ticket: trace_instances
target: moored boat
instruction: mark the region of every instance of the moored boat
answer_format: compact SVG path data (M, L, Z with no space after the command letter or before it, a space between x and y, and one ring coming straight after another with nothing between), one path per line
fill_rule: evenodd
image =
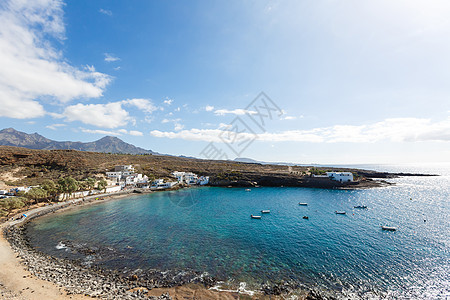
M305 203L299 203L300 206L307 206L309 204Z
M361 209L367 209L367 206L363 205L357 205L359 206L354 206L354 208Z
M261 216L253 215L251 215L251 218L254 219L261 219Z
M382 230L391 231L396 231L397 229L396 227L386 226L381 226Z
M335 211L335 214L345 215L347 213L344 211Z
M270 213L270 210L261 210L261 213Z
M304 219L308 220L310 218L307 216L303 216L303 220Z

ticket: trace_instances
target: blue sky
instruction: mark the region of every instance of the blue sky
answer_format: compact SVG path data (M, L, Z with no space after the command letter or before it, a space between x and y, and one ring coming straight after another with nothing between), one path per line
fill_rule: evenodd
M158 1L106 1L8 0L0 3L0 123L0 128L12 127L30 133L37 132L54 140L93 141L107 135L115 135L127 142L162 153L200 157L205 147L212 145L232 159L237 155L261 160L306 163L387 163L448 162L450 157L450 55L450 4L446 1ZM262 116L257 106L247 106L263 91L279 109L267 119L262 129L250 119ZM231 140L222 137L235 133L237 119L251 131L241 132Z

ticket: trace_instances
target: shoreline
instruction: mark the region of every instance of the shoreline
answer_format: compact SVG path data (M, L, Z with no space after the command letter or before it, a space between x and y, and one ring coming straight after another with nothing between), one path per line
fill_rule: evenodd
M103 203L109 201L122 199L136 194L132 190L111 194L104 194L74 199L21 212L28 216L19 220L8 220L0 224L0 294L2 298L9 299L89 299L100 295L109 298L133 299L148 298L144 289L139 286L140 280L134 280L133 276L126 278L113 271L85 267L76 262L57 258L44 254L31 247L22 233L27 223L33 219L51 213L64 211L90 205ZM150 299L172 299L164 289L164 284L156 284L160 292L159 296L152 293ZM209 291L203 287L204 292L199 292L202 288L195 286L188 288L184 288L181 292L192 289L197 295ZM235 299L236 297L227 296L224 298ZM210 293L220 293L211 291Z
M244 292L228 290L224 291L217 289L217 281L206 274L195 272L158 271L152 270L144 274L131 270L123 271L83 266L80 262L57 258L40 252L30 245L23 233L28 222L35 218L49 214L125 198L136 194L131 191L110 194L95 195L71 200L24 211L27 217L19 220L8 220L0 224L0 296L4 299L89 299L96 297L111 299L239 299L243 297L247 299L254 299L254 297ZM260 293L254 293L256 299L282 299L277 296Z
M13 295L10 299L36 299L40 298L51 299L88 299L92 297L99 297L127 299L237 299L243 298L248 299L283 299L294 292L298 299L321 299L322 295L312 290L299 290L293 285L285 283L281 284L267 285L259 290L250 292L242 290L222 290L217 286L218 281L206 275L195 272L186 272L178 273L173 270L164 272L153 270L145 274L131 270L124 271L87 267L78 262L65 259L61 259L39 252L30 245L23 233L27 223L33 219L50 213L62 212L67 210L143 194L132 190L108 194L101 194L80 198L32 209L27 211L28 217L17 221L6 221L0 225L1 234L0 239L0 270L0 295ZM30 290L24 298L20 295ZM13 282L9 281L10 277L15 278ZM9 251L5 250L5 245Z

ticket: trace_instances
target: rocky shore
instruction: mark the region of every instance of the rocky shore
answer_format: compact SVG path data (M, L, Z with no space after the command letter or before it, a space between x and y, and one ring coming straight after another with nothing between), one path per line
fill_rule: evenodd
M343 182L343 183L326 178L311 177L307 176L296 177L291 175L279 174L264 175L252 174L245 174L239 179L234 180L232 179L223 179L211 178L209 185L211 186L224 187L255 187L259 186L272 187L298 187L309 188L332 189L364 189L382 187L392 185L393 183L383 180L375 180L371 178L365 178L362 180L351 182ZM386 178L393 178L391 177L383 177Z
M149 299L146 294L148 290L155 288L168 287L183 285L190 283L197 283L209 287L213 286L216 282L214 279L206 275L187 271L180 273L173 271L160 272L155 270L143 272L142 270L125 270L119 271L102 269L97 267L88 267L84 266L78 261L70 261L49 256L34 249L30 246L23 234L24 227L10 226L4 229L4 233L12 248L20 259L23 265L35 276L41 279L53 282L67 290L68 294L83 294L92 297L105 297L111 299ZM150 297L150 299L171 299L170 295L164 294L158 297Z
M65 289L68 295L74 294L111 299L173 299L168 292L158 296L150 296L149 291L154 289L169 288L191 284L200 285L207 289L217 285L217 280L207 275L191 271L185 271L181 272L172 270L162 272L155 270L145 271L139 270L109 270L96 267L87 267L79 261L71 261L50 256L40 252L31 247L24 234L24 226L10 226L4 229L4 234L23 265L32 275L44 280L52 282ZM256 299L289 294L300 287L298 283L283 282L279 284L262 284L261 289L261 295ZM334 299L331 297L325 297L315 291L305 292L303 299ZM16 295L11 292L5 292L5 299L16 299Z
M51 282L65 289L67 295L81 295L111 299L175 299L167 292L154 297L154 291L163 291L175 287L194 285L200 286L205 290L217 285L218 281L207 274L185 270L181 271L177 270L129 270L114 270L106 269L96 266L88 266L80 260L63 259L50 256L33 248L24 233L27 222L36 217L62 209L66 209L70 204L66 204L56 207L50 206L31 214L25 222L4 226L3 233L22 265L34 276L40 279ZM273 298L282 295L287 295L300 288L298 283L283 282L278 284L262 284L257 299ZM303 291L303 299L332 299L332 297L324 297L316 291ZM2 299L19 299L13 291L4 290L0 285L0 290L2 294ZM77 250L84 255L91 255L97 252L102 253L103 249L82 248ZM216 298L238 299L240 294L236 291L224 294Z

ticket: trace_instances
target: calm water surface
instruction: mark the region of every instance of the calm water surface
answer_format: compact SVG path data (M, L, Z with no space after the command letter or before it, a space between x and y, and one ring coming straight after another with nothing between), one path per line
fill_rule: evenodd
M249 191L237 188L216 188L208 187L135 196L40 218L30 223L27 233L35 247L54 256L82 259L111 268L192 270L206 272L232 285L246 282L251 289L265 282L275 283L284 280L294 280L305 286L335 291L341 295L367 298L376 297L443 299L450 296L450 248L449 221L450 175L449 168L422 169L394 166L366 166L367 168L389 171L440 173L440 177L408 177L392 180L396 185L391 187L366 190L328 190L297 188L254 188ZM96 256L80 256L64 245L80 245L110 251ZM259 214L262 209L270 209L271 214L264 214L261 220L250 219L250 214ZM385 232L380 229L381 224L398 227L397 232ZM354 205L368 205L367 210L353 209ZM344 210L348 215L335 215L335 210ZM307 202L308 206L299 206L298 202ZM310 220L302 219L306 215Z

